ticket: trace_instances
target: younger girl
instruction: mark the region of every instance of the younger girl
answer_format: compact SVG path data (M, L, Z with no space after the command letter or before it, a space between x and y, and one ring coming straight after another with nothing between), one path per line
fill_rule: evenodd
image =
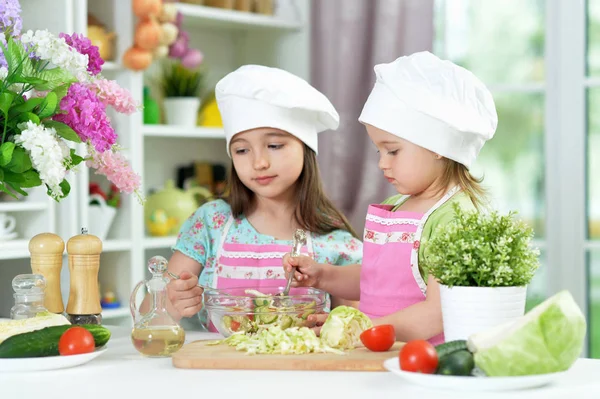
M190 317L198 313L202 306L202 289L196 284L216 288L239 287L256 288L285 286L286 282L282 262L283 255L291 250L293 233L299 227L310 233L302 252L320 262L338 265L353 264L361 261L362 245L346 219L334 206L323 191L316 158L318 133L328 129L338 129L339 116L327 98L303 80L283 70L255 65L246 65L226 76L216 85L216 97L223 121L228 153L232 160L229 182L229 197L225 200L218 200L202 205L182 226L167 270L181 278L168 284L168 295L172 305L180 316Z
M288 272L297 267L294 286L317 286L337 297L360 301L359 309L373 319L374 324L393 324L398 340L429 339L435 344L443 342L441 308L438 283L420 267L427 255L426 244L436 233L436 228L453 220L453 202L466 209L480 208L484 191L477 180L469 173L469 169L485 142L493 137L497 124L497 117L491 93L472 73L447 61L442 61L427 51L375 66L376 82L359 119L380 154L379 166L385 178L395 187L399 194L379 204L369 206L364 233L362 266L354 265L338 269L304 257L284 257L284 266ZM312 322L323 323L324 315L312 317Z

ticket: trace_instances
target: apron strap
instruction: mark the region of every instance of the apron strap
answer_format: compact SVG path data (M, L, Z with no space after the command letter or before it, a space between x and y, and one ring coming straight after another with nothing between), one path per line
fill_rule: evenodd
M427 286L421 275L419 268L418 257L420 242L425 224L432 213L451 198L454 194L460 190L460 186L457 185L451 189L432 207L425 213L420 222L415 233L414 240L415 246L414 244L411 253L411 267L414 278L424 295L426 295Z

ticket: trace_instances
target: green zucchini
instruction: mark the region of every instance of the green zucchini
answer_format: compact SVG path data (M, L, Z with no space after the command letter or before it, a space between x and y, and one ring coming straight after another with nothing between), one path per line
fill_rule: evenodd
M440 358L436 374L444 375L463 376L472 376L472 373L475 366L473 354L467 350L457 350Z
M453 341L445 342L445 343L435 346L436 351L439 359L447 355L460 350L467 350L467 340L455 340Z
M21 358L36 357L59 356L58 346L60 338L65 331L77 325L70 325L64 325L47 327L42 329L14 335L3 341L0 345L0 358ZM100 325L78 325L85 328L93 334L96 348L103 346L109 341L111 335L110 330Z

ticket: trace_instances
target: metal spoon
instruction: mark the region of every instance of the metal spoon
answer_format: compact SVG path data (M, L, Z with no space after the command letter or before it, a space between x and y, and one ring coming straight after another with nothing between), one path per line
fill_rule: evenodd
M305 231L301 229L297 229L294 234L293 241L293 246L292 251L290 255L293 257L298 257L300 254L301 247L306 244L307 237ZM294 274L294 271L292 270L288 277L286 286L283 292L278 295L282 296L288 296Z
M180 278L179 276L175 274L168 270L166 272L172 279L179 280ZM197 286L202 288L205 290L217 290L217 289L205 286L198 283Z

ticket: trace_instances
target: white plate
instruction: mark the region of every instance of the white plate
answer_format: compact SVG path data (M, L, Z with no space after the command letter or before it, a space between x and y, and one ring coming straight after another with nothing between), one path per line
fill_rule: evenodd
M64 356L37 357L35 358L4 358L0 359L0 372L13 372L36 371L52 370L72 367L84 364L106 352L107 348L103 347L97 349L93 352L85 354Z
M539 387L549 384L559 379L566 372L561 372L526 376L506 377L479 377L457 376L450 376L431 374L425 374L400 370L399 366L398 357L388 359L384 363L384 367L391 372L412 383L430 388L441 389L449 389L459 391L503 391L523 389Z

